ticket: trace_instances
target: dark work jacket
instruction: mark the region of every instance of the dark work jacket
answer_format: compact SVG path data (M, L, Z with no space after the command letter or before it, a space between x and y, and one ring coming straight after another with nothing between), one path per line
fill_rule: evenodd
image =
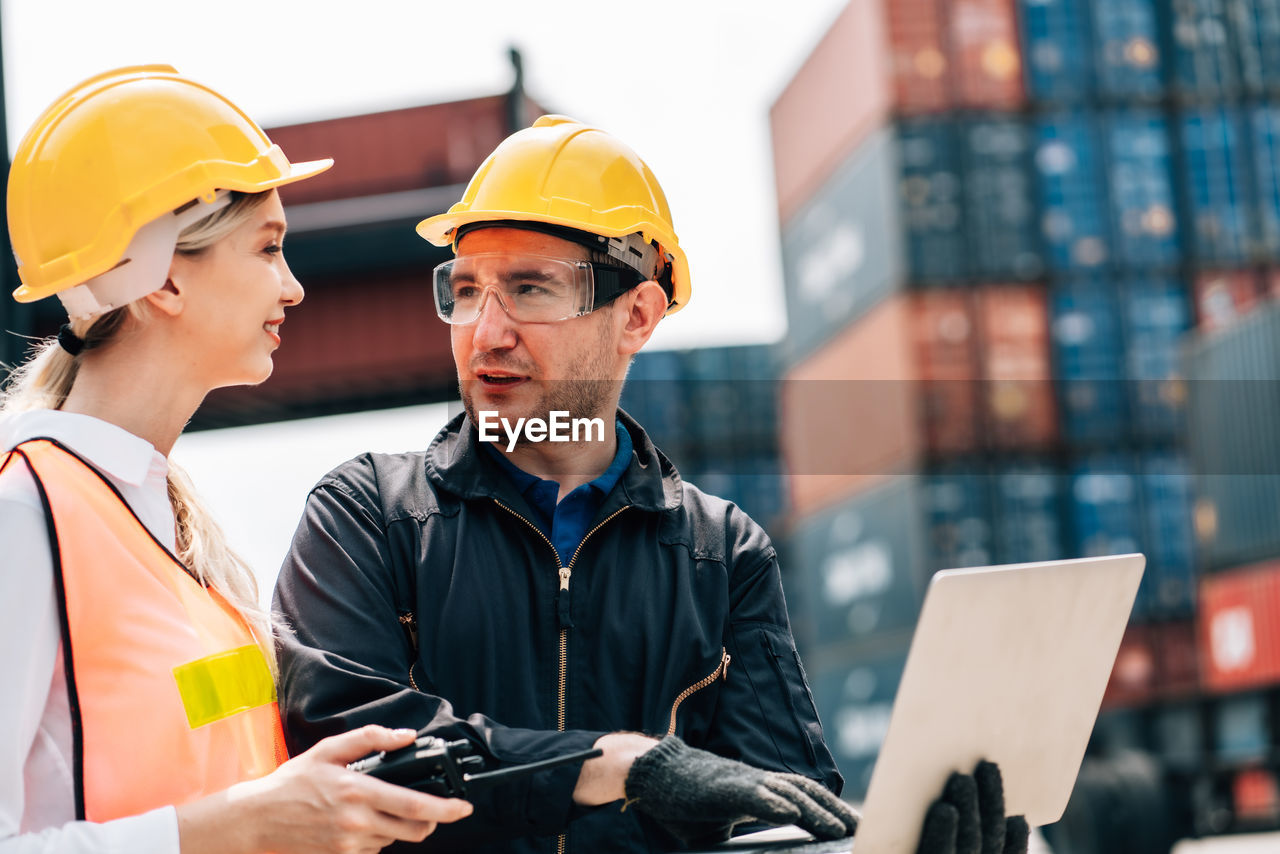
M775 551L763 530L734 505L687 485L634 421L620 412L635 454L570 563L568 587L562 590L560 559L509 478L478 448L476 431L464 414L454 419L423 453L363 455L335 469L313 489L278 582L275 603L294 633L281 641L279 701L293 755L323 738L365 724L422 728L449 739L468 738L492 769L589 748L602 733L621 730L680 735L689 744L763 768L801 773L838 792L842 783L824 739L789 627ZM535 775L476 796L473 817L441 827L421 846L422 851L555 852L562 833L569 854L659 851L676 847L674 840L638 812L615 803L590 810L571 803L578 765Z

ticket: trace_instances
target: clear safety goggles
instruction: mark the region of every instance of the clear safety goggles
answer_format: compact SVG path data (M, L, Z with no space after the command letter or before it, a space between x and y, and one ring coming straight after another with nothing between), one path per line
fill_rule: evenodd
M644 279L638 272L628 267L534 255L503 253L469 254L438 265L433 272L435 301L439 317L450 325L468 324L477 320L489 295L493 295L510 318L518 322L539 323L554 322L584 315L605 305Z

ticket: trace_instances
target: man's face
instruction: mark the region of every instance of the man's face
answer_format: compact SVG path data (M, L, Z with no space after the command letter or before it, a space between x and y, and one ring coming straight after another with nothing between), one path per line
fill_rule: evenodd
M549 418L550 411L568 411L572 418L602 417L610 424L627 361L618 348L620 334L612 304L583 316L549 323L522 323L512 320L492 292L486 296L480 316L472 323L451 325L451 341L463 403L473 423L478 423L477 411L496 411L514 424L517 418ZM469 232L458 242L457 257L499 252L547 256L573 261L588 260L587 250L572 242L536 232L496 227ZM476 285L486 286L482 263Z

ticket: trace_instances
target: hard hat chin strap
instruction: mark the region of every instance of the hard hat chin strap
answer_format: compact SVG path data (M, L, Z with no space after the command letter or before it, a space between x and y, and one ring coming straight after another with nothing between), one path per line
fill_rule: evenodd
M199 199L184 208L163 215L141 227L134 236L121 259L112 269L81 284L57 293L71 320L89 319L139 299L164 286L179 236L185 229L228 205L231 200L230 191L221 190L209 202Z

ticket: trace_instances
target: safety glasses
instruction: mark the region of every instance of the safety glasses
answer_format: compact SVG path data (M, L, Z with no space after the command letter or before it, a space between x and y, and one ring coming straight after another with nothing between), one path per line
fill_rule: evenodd
M456 325L472 323L480 316L487 298L492 293L512 321L532 323L554 322L584 315L603 306L642 281L642 276L631 268L535 255L500 253L479 253L456 258L437 266L433 273L435 301L439 317L447 323Z

